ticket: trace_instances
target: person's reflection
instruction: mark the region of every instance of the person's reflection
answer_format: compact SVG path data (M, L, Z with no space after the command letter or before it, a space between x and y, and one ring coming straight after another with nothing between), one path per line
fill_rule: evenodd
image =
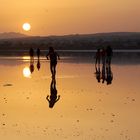
M112 49L109 45L106 50L105 48L104 50L104 47L101 52L101 54L99 48L96 54L95 68L96 72L95 71L97 81L98 81L99 84L102 79L102 83L108 82L107 83L107 85L112 84L113 76L113 74L111 70L111 61L113 53ZM98 60L97 58L99 58L97 54L100 54L102 59L102 66L98 61L101 59Z
M37 66L36 64L38 70L40 70L41 64L40 63L40 59L38 58L37 62Z
M40 49L38 47L36 51L37 57L37 65L36 66L39 71L41 66L40 61Z
M96 73L95 71L97 81L100 83L101 78L101 74L100 67L95 66L96 70Z
M56 83L56 79L54 78L53 77L51 82L50 89L50 97L48 94L46 98L47 99L49 103L49 107L52 108L53 108L54 104L60 99L60 95L57 95Z
M29 52L30 56L30 66L29 69L30 67L30 72L33 73L34 69L34 52L33 48L30 48Z
M106 65L102 65L102 83L104 83L106 79L105 66Z
M113 74L111 70L111 65L107 65L106 70L106 75L107 75L106 79L107 85L112 84L113 76Z
M30 72L33 73L34 71L34 64L31 64L30 62Z

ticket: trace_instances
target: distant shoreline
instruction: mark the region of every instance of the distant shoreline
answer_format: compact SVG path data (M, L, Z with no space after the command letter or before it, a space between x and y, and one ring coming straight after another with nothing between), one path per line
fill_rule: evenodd
M55 50L58 52L75 52L76 53L77 52L86 53L90 52L88 53L92 53L93 52L94 53L98 50L92 49L94 50L85 50L87 49L83 50L84 49L78 50L74 50L70 49L68 50ZM128 52L133 53L135 52L138 53L140 52L140 49L116 49L112 51L115 52L125 52L130 53ZM27 52L29 52L29 50L13 50L7 49L9 50L0 50L0 54L3 52L16 52L14 53L19 52L24 52L22 53ZM48 49L44 50L41 50L41 52L48 52Z
M89 50L95 50L98 48L102 49L104 47L105 49L108 45L112 47L113 50L140 50L140 33L128 32L118 32L114 33L110 33L90 34L82 34L84 35L77 34L73 35L55 36L49 36L43 37L39 36L33 37L17 38L5 39L0 39L0 50L22 50L27 50L31 48L31 47L36 50L38 48L40 48L42 50L47 50L50 46L59 51L60 50L68 50L66 51L72 50L76 50L74 51L80 50L84 50L82 51Z

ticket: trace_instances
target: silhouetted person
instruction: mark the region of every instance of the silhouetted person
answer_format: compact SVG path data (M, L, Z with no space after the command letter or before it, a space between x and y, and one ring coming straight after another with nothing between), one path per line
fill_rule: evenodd
M97 63L95 65L96 73L95 71L97 81L98 81L99 84L102 79L102 83L108 82L107 83L107 85L112 84L113 76L113 74L111 70L111 64L112 50L109 45L108 48L106 50L103 48L101 53L102 61L102 67L101 69L99 65L96 65Z
M100 67L100 63L101 55L100 49L97 49L96 56L95 57L96 61L95 62L95 67L97 64L99 68Z
M36 51L38 59L39 59L40 55L40 50L41 49L37 48L37 51Z
M102 60L102 65L105 65L106 59L106 51L103 47L101 52Z
M96 73L96 78L99 83L100 83L101 77L100 67L96 67L96 71L95 75Z
M52 77L55 77L56 72L57 58L60 59L58 54L54 51L53 47L49 47L49 51L47 55L46 54L47 59L51 59L50 60L50 68L52 75ZM48 57L49 57L50 58L48 58Z
M111 66L109 64L106 68L106 74L107 76L106 77L107 85L111 84L113 79L113 74L111 70Z
M29 69L30 67L30 72L33 73L34 69L34 52L33 48L30 48L29 52L30 58L30 66Z
M60 95L57 96L56 82L55 78L52 78L51 84L50 87L50 97L49 95L45 98L47 99L49 103L49 107L52 108L53 108L54 104L60 99Z
M38 47L36 52L37 56L37 65L36 65L38 70L40 70L41 65L40 62L40 49Z
M108 46L106 50L106 62L109 66L111 64L111 60L113 55L113 52L111 46Z
M33 48L30 48L29 53L30 57L34 57L34 52Z

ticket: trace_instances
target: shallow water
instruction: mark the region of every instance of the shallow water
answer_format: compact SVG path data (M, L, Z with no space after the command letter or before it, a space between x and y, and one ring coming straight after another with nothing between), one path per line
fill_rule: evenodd
M112 84L107 85L106 83L98 83L95 74L95 67L93 63L89 62L84 63L78 60L74 61L71 61L67 59L63 59L59 61L57 66L56 83L57 95L60 95L60 99L54 104L53 108L49 108L49 104L46 99L47 95L50 95L50 88L52 80L49 65L49 61L43 60L40 61L41 67L39 71L36 67L37 61L34 64L34 70L31 75L27 76L28 72L23 75L23 70L25 67L29 67L30 63L27 59L17 59L11 56L10 59L0 59L0 92L0 139L5 140L13 139L16 140L23 140L27 139L34 140L47 140L45 139L54 140L106 140L139 140L140 136L140 96L140 85L139 87L140 79L140 64L127 64L123 65L115 64L110 65L113 75Z

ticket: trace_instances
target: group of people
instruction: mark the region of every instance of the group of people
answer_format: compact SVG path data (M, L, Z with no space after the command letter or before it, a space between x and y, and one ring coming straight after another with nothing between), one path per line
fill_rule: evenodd
M30 72L33 73L34 69L34 52L33 48L30 48L29 52L30 56L30 66L29 69L30 67ZM38 47L36 51L37 56L38 60L37 58L37 69L39 70L41 66L40 63L40 49Z
M96 61L95 59L95 65L96 73L95 71L97 81L100 82L101 82L102 79L102 83L107 82L107 85L112 83L113 78L113 74L111 70L111 62L113 54L112 48L109 46L107 46L105 50L105 48L99 49L98 48L95 56ZM50 59L50 69L52 76L52 78L55 78L56 72L56 70L57 60L60 59L60 58L57 52L55 52L53 47L49 47L49 50L47 54L46 55L47 60ZM30 68L31 74L34 70L34 51L32 47L29 52L30 56ZM38 58L37 65L37 69L39 70L41 66L40 63L40 51L39 47L36 51L37 57Z
M106 48L99 49L97 50L95 58L96 58L95 65L96 73L96 78L99 83L102 79L102 83L107 82L107 85L112 83L113 75L112 71L111 70L111 61L113 53L113 52L110 46L109 46L105 49ZM55 76L56 74L56 70L57 60L60 59L59 55L54 51L53 47L49 47L49 50L47 54L46 55L47 61L49 58L50 62L50 69L52 76L52 80L50 86L50 95L47 95L46 99L49 103L49 107L52 108L53 108L54 104L60 99L60 95L57 95L56 82ZM31 74L34 70L34 51L32 47L29 51L30 57L30 68ZM39 47L36 51L37 57L38 58L37 65L38 71L40 68L40 51ZM103 62L102 63L102 64L99 63Z
M47 95L46 100L48 101L50 109L51 108L53 108L53 107L58 100L60 99L60 95L57 95L56 83L55 74L56 76L56 71L57 59L60 59L59 55L54 51L53 47L49 47L49 51L46 55L47 60L50 59L50 69L52 76L52 80L50 86L50 95ZM33 73L34 69L34 52L33 48L30 48L29 52L30 56L30 72ZM37 63L37 69L39 70L41 65L40 64L40 51L39 47L36 51L37 57L38 58Z
M50 70L53 78L54 76L55 78L56 72L57 59L60 59L59 55L54 51L53 47L49 47L49 51L46 55L47 60L50 59ZM30 68L31 74L34 70L34 52L33 48L30 48L29 52L30 56ZM37 63L37 67L39 71L41 65L40 64L40 49L38 48L36 52L38 60Z
M107 84L107 85L111 84L113 79L113 74L111 70L111 62L113 54L112 48L109 46L106 47L108 48L97 49L96 55L95 58L96 58L95 65L96 73L95 71L97 81L100 83L102 79L102 83L104 83L106 80ZM102 63L102 64L99 63L103 62Z
M96 65L100 66L100 62L102 59L102 63L103 65L106 64L110 65L111 63L111 61L113 54L112 48L109 46L108 45L106 49L104 48L100 49L100 48L97 49L96 56L95 55L96 60L95 65Z

